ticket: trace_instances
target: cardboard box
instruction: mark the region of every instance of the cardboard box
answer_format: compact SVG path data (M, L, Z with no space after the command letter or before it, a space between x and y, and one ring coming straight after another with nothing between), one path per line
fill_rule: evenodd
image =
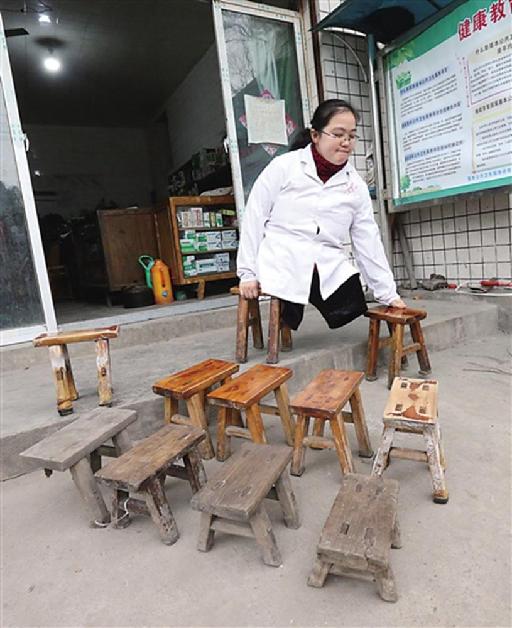
M195 276L197 273L196 261L195 256L183 256L183 273L185 277Z
M196 260L197 273L200 274L213 273L217 272L217 267L216 262L214 258L204 258Z
M222 232L222 248L227 249L234 249L238 248L238 235L236 230L227 230Z
M215 225L219 227L222 227L223 225L223 216L221 212L216 212L215 215Z
M191 207L190 211L193 217L192 219L193 221L193 225L197 227L202 227L203 225L203 213L202 208L198 207Z
M229 253L225 252L226 253L219 253L214 256L217 267L217 272L228 272L230 269L230 262Z

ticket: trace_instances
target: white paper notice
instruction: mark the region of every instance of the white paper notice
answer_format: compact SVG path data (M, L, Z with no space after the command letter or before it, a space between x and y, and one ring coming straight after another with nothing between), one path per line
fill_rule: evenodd
M245 95L244 97L248 135L248 144L254 144L265 143L287 145L288 139L286 130L285 109L285 100L276 100Z

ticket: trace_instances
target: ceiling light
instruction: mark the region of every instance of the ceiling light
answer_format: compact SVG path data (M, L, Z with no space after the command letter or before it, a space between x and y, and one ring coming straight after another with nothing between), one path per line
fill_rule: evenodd
M41 175L41 171L36 169L35 171L34 169L34 175L38 177L42 176Z
M50 73L56 73L60 71L62 66L61 61L55 57L50 52L50 55L46 57L43 61L43 66L46 71Z
M40 14L38 19L39 23L50 24L52 23L51 17L47 14L43 14L45 13L41 14Z

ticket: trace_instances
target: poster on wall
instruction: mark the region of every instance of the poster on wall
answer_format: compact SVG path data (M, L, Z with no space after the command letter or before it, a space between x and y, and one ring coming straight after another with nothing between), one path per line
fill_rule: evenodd
M393 201L396 206L512 184L512 0L468 0L406 44L394 50L384 58L388 89L388 108L394 160Z

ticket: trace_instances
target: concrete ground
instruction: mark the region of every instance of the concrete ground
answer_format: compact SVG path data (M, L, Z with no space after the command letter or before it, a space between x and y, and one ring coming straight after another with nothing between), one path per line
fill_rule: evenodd
M304 520L299 531L284 528L276 503L269 503L269 512L284 563L279 569L262 564L255 543L248 539L218 534L213 550L205 554L195 551L200 515L189 508L190 492L187 483L169 477L165 486L182 538L173 546L163 545L151 520L136 516L126 530L87 528L87 517L68 473L55 473L49 480L39 471L2 483L2 626L511 626L510 548L511 496L510 476L511 374L511 338L496 331L490 337L482 324L481 337L442 351L432 351L433 374L440 382L439 410L447 458L448 505L433 504L428 467L414 462L393 461L385 474L400 481L399 511L404 546L391 555L400 598L396 605L382 602L371 583L331 576L321 590L305 586L320 532L339 487L339 467L333 451L308 451L304 476L292 479ZM376 383L363 382L362 392L372 444L378 446L382 412L388 393L383 375ZM134 354L133 383L140 375L142 385L162 370L161 358L142 372ZM265 417L270 442L284 441L275 418ZM353 430L348 426L357 472L370 473L370 462L357 458ZM180 360L180 353L168 353L168 366ZM207 473L213 473L219 462L205 462ZM401 435L410 440L418 437Z

